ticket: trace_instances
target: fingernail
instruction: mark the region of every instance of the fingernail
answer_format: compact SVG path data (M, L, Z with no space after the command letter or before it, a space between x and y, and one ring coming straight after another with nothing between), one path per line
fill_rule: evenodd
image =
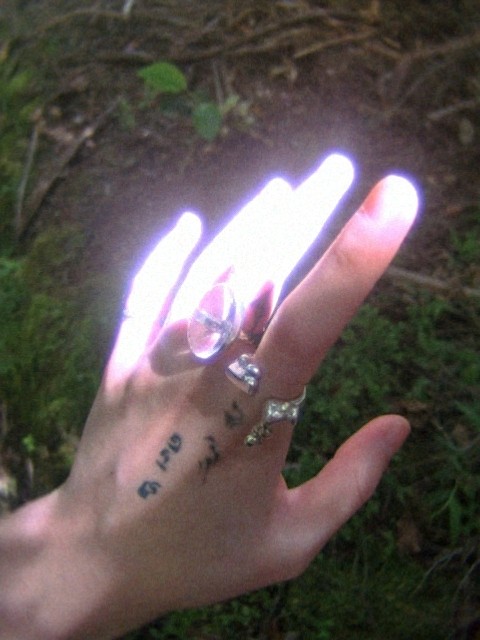
M392 415L385 426L384 433L384 444L389 451L390 455L394 455L403 444L410 432L410 425L408 421L401 416L396 415Z
M407 179L401 176L395 175L390 175L377 184L367 197L364 203L364 208L371 217L381 217L388 216L389 223L393 220L401 219L404 224L411 224L416 216L419 205L419 199L417 191L412 183Z

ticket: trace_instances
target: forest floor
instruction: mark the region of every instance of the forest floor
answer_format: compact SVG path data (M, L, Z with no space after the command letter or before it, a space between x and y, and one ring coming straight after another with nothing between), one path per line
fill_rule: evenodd
M180 212L190 208L204 215L212 232L272 175L282 175L294 182L311 171L325 155L336 149L352 157L357 167L357 190L344 208L349 214L378 178L392 171L412 177L421 194L422 214L399 260L412 271L440 278L448 285L478 286L480 274L452 272L448 246L451 229L464 224L464 212L478 206L480 190L478 178L480 87L478 77L479 31L473 31L476 2L465 2L464 14L455 3L419 6L415 3L348 3L239 3L212 3L209 11L194 8L195 3L136 2L128 19L115 14L122 2L112 2L82 10L74 4L36 1L22 19L33 28L25 43L26 53L38 55L40 41L44 42L42 63L51 92L39 118L40 144L37 185L21 216L26 235L55 220L77 222L89 229L92 269L106 269L127 276L146 250ZM220 135L211 142L200 139L187 116L164 114L155 100L146 105L144 84L137 74L139 68L157 60L168 60L182 67L194 92L204 92L222 105L234 96L237 102L226 116Z

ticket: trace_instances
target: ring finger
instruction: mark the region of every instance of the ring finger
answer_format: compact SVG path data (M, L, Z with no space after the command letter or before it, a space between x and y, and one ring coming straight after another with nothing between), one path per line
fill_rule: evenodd
M415 189L406 179L396 176L389 176L377 184L358 211L351 219L323 257L302 282L283 302L268 328L255 355L255 363L263 373L262 396L290 399L298 397L345 326L392 260L411 226L417 213L418 199ZM289 443L292 429L282 429L284 444Z

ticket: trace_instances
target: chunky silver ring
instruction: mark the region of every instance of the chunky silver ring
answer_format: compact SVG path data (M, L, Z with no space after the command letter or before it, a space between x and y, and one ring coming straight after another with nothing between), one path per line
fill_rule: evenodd
M244 441L245 446L251 446L261 444L263 440L271 436L271 425L279 422L288 421L293 427L297 424L301 407L306 397L306 387L298 398L289 401L285 401L276 399L270 399L266 401L263 408L261 422L255 425Z
M232 289L227 284L217 284L204 294L188 323L187 336L190 349L195 356L201 359L208 359L215 355L227 346L239 335L244 316L243 306L236 300Z
M258 366L253 364L251 356L247 354L244 354L240 356L228 366L225 371L228 379L232 382L244 392L251 396L253 396L258 390L261 377L261 372Z

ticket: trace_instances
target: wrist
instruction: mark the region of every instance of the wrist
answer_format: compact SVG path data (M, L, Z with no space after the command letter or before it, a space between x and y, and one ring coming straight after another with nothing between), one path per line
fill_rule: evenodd
M109 574L105 566L105 554L98 553L94 533L95 521L87 515L89 511L69 504L62 488L27 505L0 521L0 592L2 596L0 603L0 637L5 640L56 640L103 637L100 633L96 636L96 626L108 592ZM91 629L91 633L84 634L83 629Z

